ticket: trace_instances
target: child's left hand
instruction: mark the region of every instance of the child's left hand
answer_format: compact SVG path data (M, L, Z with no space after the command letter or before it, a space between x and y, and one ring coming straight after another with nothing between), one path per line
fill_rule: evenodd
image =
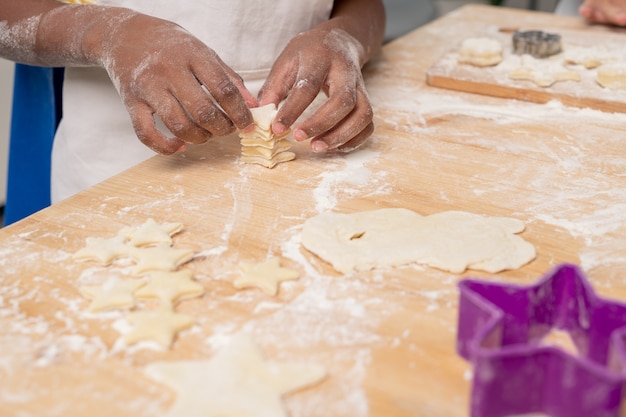
M271 128L278 134L287 130L323 90L329 98L309 117L293 128L292 136L297 142L312 138L311 147L315 152L334 151L349 151L363 144L373 131L373 112L365 88L361 70L364 54L362 45L345 31L337 28L328 22L292 39L277 59L259 95L259 105L284 101Z

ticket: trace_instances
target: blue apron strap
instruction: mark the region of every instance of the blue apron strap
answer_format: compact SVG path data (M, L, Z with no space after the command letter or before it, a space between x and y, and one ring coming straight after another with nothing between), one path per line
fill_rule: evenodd
M51 157L53 138L61 116L61 92L63 77L63 70L59 68L47 68L16 64L15 70L9 151L7 193L5 208L5 225L10 224L50 205L50 179Z

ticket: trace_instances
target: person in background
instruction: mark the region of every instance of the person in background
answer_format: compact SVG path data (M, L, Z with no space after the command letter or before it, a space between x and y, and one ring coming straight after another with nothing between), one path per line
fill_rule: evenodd
M607 24L621 26L626 26L626 0L560 0L555 10L555 13L565 15L580 15L592 23Z
M52 153L51 188L52 202L59 201L126 169L158 153L166 155L184 151L188 144L201 144L213 137L224 136L251 125L252 119L249 108L270 103L282 104L272 127L279 134L290 128L296 141L309 140L314 152L350 151L363 144L373 131L373 114L363 82L361 68L381 47L385 30L385 11L381 0L181 0L76 0L63 3L53 0L0 0L0 56L24 64L51 67L65 67L63 86L63 115L55 135ZM303 120L298 119L320 93L326 93L326 100Z

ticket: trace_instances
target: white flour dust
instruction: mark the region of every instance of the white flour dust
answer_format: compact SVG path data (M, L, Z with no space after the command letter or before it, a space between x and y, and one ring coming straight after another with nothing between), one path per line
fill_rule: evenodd
M297 182L307 186L314 185L313 194L316 212L322 212L335 209L340 198L346 199L350 197L363 196L382 195L389 192L389 185L385 183L386 171L373 172L366 166L370 163L376 162L380 156L379 152L364 149L360 149L347 155L335 158L325 164L330 168L319 175L319 182L315 185L310 180L302 179Z

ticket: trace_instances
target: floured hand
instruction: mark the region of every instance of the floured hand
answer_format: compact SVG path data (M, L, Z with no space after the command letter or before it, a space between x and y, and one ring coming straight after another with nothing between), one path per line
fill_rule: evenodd
M329 97L309 118L293 128L292 136L297 142L311 138L311 148L316 152L343 150L351 150L361 145L373 132L373 112L365 89L360 67L363 61L363 48L357 40L345 31L337 28L329 21L292 39L276 61L259 95L260 105L285 101L281 107L271 129L278 134L288 129L322 91Z
M626 26L626 0L585 0L579 9L579 13L588 20L596 23L609 24L621 26Z
M256 106L256 100L245 88L241 79L233 70L226 66L216 53L179 26L168 21L132 12L126 12L131 14L93 31L88 40L90 54L105 67L124 101L139 139L150 148L162 154L170 154L184 148L184 143L203 143L213 136L221 136L231 133L237 128L245 128L253 122L248 106ZM154 115L158 116L175 137L169 139L155 127Z

